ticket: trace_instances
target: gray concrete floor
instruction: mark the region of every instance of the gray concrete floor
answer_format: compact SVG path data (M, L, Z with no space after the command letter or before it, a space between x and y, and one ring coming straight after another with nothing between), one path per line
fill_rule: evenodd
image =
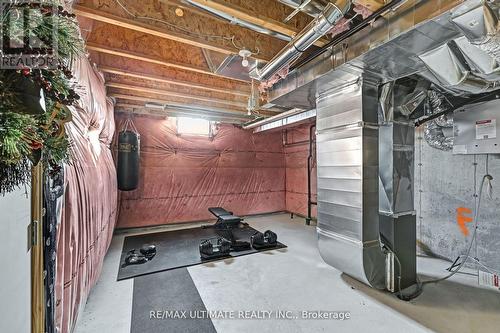
M306 227L302 218L290 219L290 215L283 214L245 219L252 227L261 230L272 229L278 234L279 240L288 245L287 249L266 252L193 267L188 269L205 305L208 310L249 310L292 311L297 314L303 311L350 311L351 319L342 321L332 320L284 320L214 319L213 323L219 333L250 332L392 332L468 332L499 332L500 322L500 292L478 287L476 277L465 274L457 274L449 280L435 285L428 285L420 297L410 302L402 302L389 293L374 290L341 273L323 262L317 249L315 226ZM115 236L104 262L102 274L97 284L90 294L75 331L81 333L105 332L110 333L129 333L132 304L133 280L116 281L117 272L124 234ZM423 279L444 276L449 263L441 260L426 258L418 258L418 269ZM151 232L179 227L173 226L140 231ZM168 309L168 299L164 306Z

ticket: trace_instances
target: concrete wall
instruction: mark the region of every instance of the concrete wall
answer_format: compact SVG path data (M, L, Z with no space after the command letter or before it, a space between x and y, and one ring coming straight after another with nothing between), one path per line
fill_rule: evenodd
M481 181L485 173L486 155L468 156L455 155L431 148L422 137L422 132L418 130L416 143L415 184L415 207L417 211L417 238L420 242L420 252L431 252L439 256L454 260L461 254L465 253L470 243L473 229L473 223L465 224L470 231L468 236L464 235L457 222L457 208L462 207L468 208L474 211ZM494 178L492 183L494 191L492 200L488 198L485 187L481 204L477 241L476 245L472 248L471 255L477 258L484 264L495 270L500 271L500 160L490 155L489 160L489 172ZM473 217L473 213L467 215Z
M30 275L31 269L30 252L27 251L27 228L30 222L30 200L24 189L15 191L4 196L0 196L0 243L2 246L2 253L0 257L0 332L7 332L26 333L30 332L30 322L31 318L30 313Z

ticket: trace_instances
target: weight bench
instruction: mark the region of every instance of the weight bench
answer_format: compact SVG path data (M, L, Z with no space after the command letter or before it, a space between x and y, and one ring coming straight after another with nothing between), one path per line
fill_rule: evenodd
M217 234L231 242L231 249L235 251L239 251L246 250L250 249L250 243L246 241L242 241L235 238L232 229L242 228L248 226L248 224L243 222L243 220L241 217L237 216L221 207L212 207L208 208L209 212L213 214L217 219L216 224L203 226L203 228L213 228L217 230Z
M212 207L208 208L209 212L213 214L217 218L217 222L212 226L205 226L208 227L212 227L218 230L225 230L234 228L238 228L242 226L247 226L247 224L242 222L244 220L237 216L221 207Z

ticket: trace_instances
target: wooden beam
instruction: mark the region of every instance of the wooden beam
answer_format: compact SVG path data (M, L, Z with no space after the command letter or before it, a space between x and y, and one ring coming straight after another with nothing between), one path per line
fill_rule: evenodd
M354 3L359 5L363 6L372 11L375 11L383 7L386 1L382 0L355 0Z
M295 35L299 31L283 23L264 16L260 14L247 12L246 10L239 6L226 2L219 1L215 0L191 0L192 2L217 10L225 13L234 17L268 29L291 37Z
M136 72L128 71L116 68L107 66L99 66L99 69L103 72L111 74L124 76L133 78L140 79L148 80L166 84L186 87L196 89L209 91L233 95L247 97L250 95L250 91L244 91L228 89L218 88L214 86L203 85L198 83L192 82L173 80L168 79L161 76L151 75Z
M251 50L261 50L255 57L259 60L268 61L282 48L286 45L286 41L276 40L274 37L246 29L228 22L222 21L215 17L208 17L193 13L179 17L167 6L160 3L156 0L143 0L139 1L121 0L126 10L117 4L116 0L81 0L73 9L81 17L90 18L97 21L161 38L172 40L193 46L206 49L224 54L236 54L241 46Z
M168 109L163 110L149 109L142 107L128 107L124 105L117 104L117 114L132 114L150 116L158 117L162 118L171 117L185 116L192 117L196 117L196 112L182 112L174 110ZM252 120L252 118L245 115L216 115L209 115L205 117L210 120L219 122L235 124L239 124L240 125L248 121Z
M120 49L112 48L103 45L99 45L91 42L87 42L86 49L93 51L122 57L141 61L160 65L168 67L171 67L190 71L209 75L217 77L224 77L210 71L208 68L201 68L186 64L183 64L164 60L159 58ZM247 81L230 78L229 79L241 82L248 83Z
M112 88L128 90L139 92L146 93L161 95L167 95L173 97L183 98L208 102L222 104L244 108L247 106L247 103L237 102L225 100L217 98L213 98L193 95L191 94L185 94L168 90L150 88L146 87L136 86L125 84L110 82L106 84L106 86Z
M79 16L114 25L159 37L169 39L183 43L227 54L232 54L239 51L233 47L222 47L217 44L207 41L202 42L199 40L190 39L183 35L170 30L164 29L144 23L136 19L127 18L107 13L103 11L76 4L74 7L74 13Z
M108 96L113 97L118 99L122 99L132 101L137 101L147 103L154 103L172 105L176 105L180 103L178 103L163 99L140 96L127 95L116 93L109 93ZM216 112L220 110L220 112L224 112L238 114L245 114L247 111L244 109L239 109L235 108L231 109L226 109L200 104L192 104L199 108L205 108L209 111L212 110Z
M291 37L295 36L300 30L281 22L265 16L259 13L252 13L242 7L235 5L225 1L217 0L190 0L193 2L225 13L234 17L242 20L282 34ZM324 46L327 43L323 40L319 40L314 44L320 47Z

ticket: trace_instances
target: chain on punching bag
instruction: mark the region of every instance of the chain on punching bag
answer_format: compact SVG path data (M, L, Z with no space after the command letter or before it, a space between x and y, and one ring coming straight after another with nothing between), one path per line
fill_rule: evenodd
M122 191L129 191L134 190L138 187L140 167L140 136L131 119L129 117L125 122L123 128L119 133L118 140L118 153L117 166L118 188Z

